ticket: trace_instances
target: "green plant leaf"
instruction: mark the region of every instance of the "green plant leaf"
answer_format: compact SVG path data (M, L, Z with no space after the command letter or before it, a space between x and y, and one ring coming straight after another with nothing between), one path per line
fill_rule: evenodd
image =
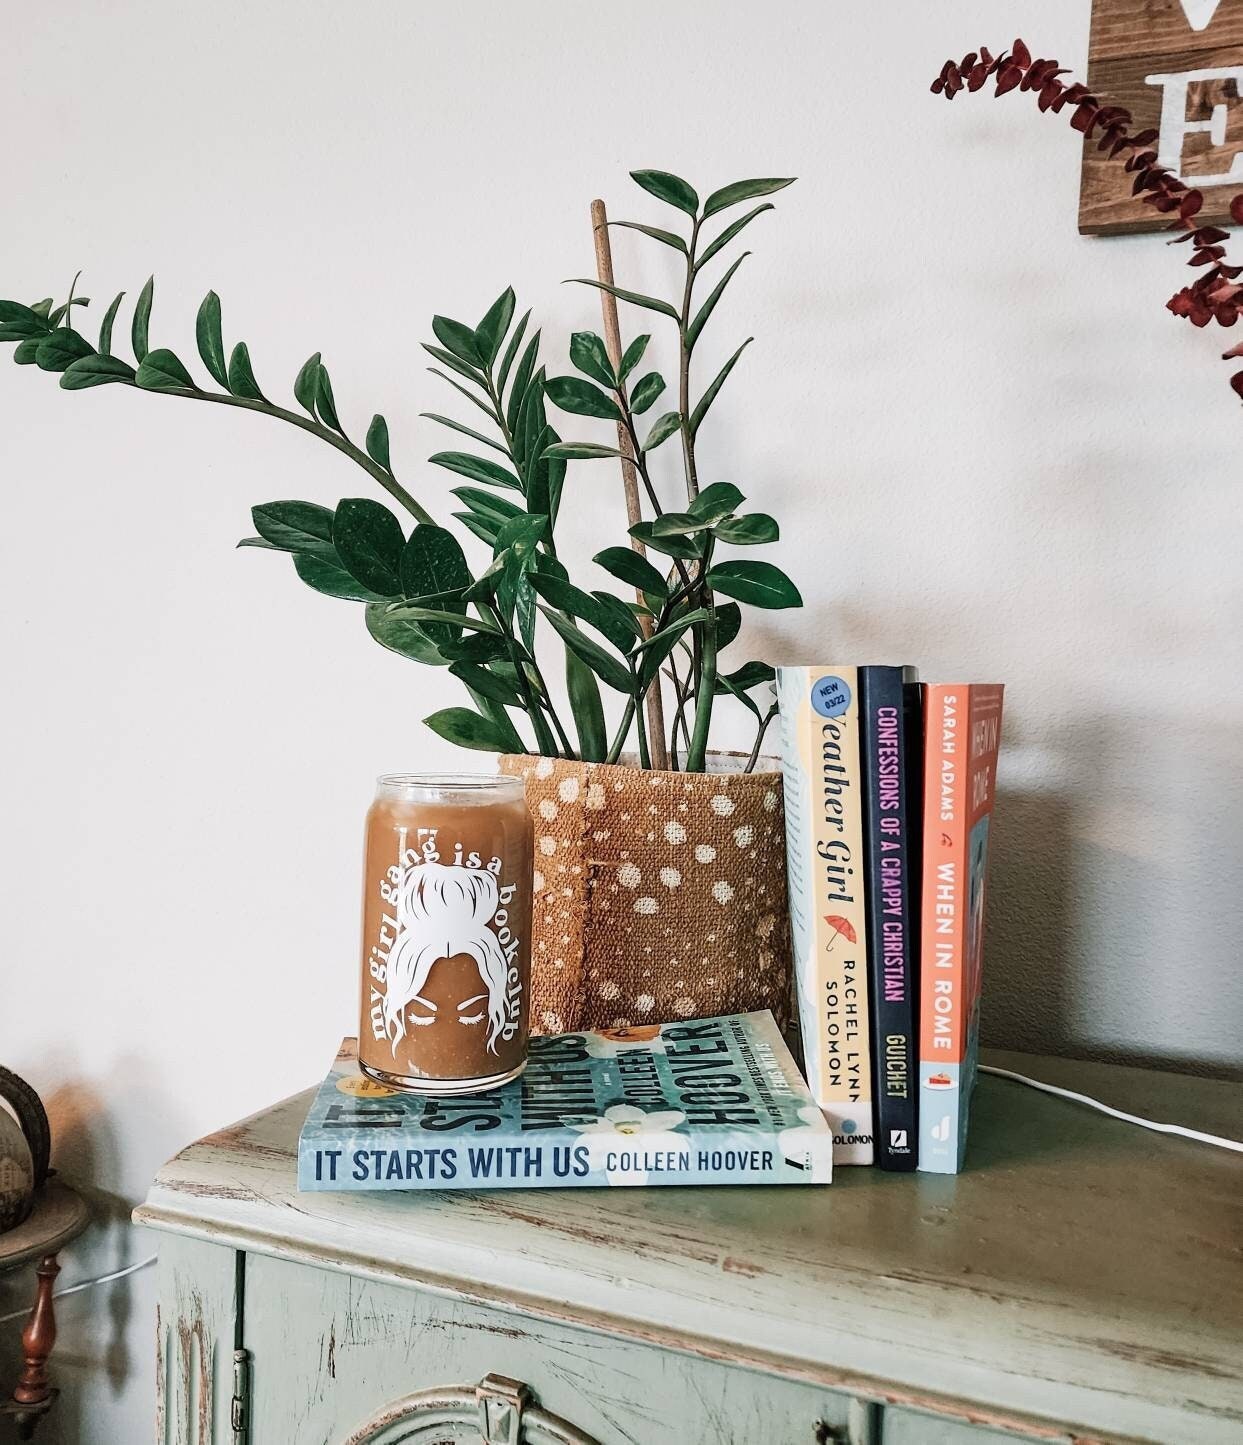
M513 435L515 457L524 476L533 459L533 448L547 426L546 410L544 404L545 370L541 367L535 373L528 384L518 416L516 429Z
M135 370L117 357L93 355L81 358L70 365L60 377L60 386L67 390L85 389L111 383L133 383L135 379Z
M219 295L212 290L207 293L199 308L196 319L196 338L199 353L205 367L219 385L228 389L228 371L223 339L221 305Z
M565 657L567 690L572 715L579 742L580 755L583 761L602 762L607 758L608 741L603 707L599 687L593 672L579 656L567 648Z
M633 643L642 640L643 634L632 608L620 599L607 592L596 590L591 595L611 620L612 630L604 625L593 623L621 652L629 652Z
M239 549L244 548L250 548L277 551L284 551L261 537L255 536L240 539L235 546Z
M147 352L136 373L136 383L140 388L159 392L175 392L195 389L193 379L177 356L170 349L158 348Z
M739 686L728 676L718 675L714 689L714 696L732 695L746 707L758 720L762 720L762 714L756 702L748 696L745 690Z
M760 513L722 520L713 527L714 534L719 541L733 545L758 545L779 541L780 533L778 523L771 515Z
M717 680L732 682L738 689L747 690L775 681L775 669L769 664L757 661L750 661L728 674L722 676Z
M690 512L667 512L652 522L652 535L656 537L666 537L689 536L710 529L711 522Z
M594 556L593 561L619 580L642 592L664 597L669 593L664 576L645 558L632 548L617 546L608 548Z
M266 400L258 385L254 375L247 345L240 341L233 349L229 360L227 376L229 389L236 397L254 400Z
M680 320L679 314L672 305L660 299L629 291L612 284L586 278L574 278L573 284L583 284L608 293L618 299L667 316L676 321Z
M365 438L366 450L371 459L391 474L390 446L388 425L383 415L376 413L373 418Z
M624 383L640 362L650 341L650 335L644 334L635 338L627 348L623 354L618 372L619 381Z
M451 532L431 524L422 524L415 527L401 554L399 573L403 592L408 597L425 597L433 594L460 593L470 585L472 578L460 545ZM428 624L427 634L437 645L456 636L458 631L451 626Z
M523 509L503 496L470 487L460 487L452 489L451 494L459 498L473 512L478 515L495 519L498 526L515 516L522 515Z
M476 369L482 366L484 360L474 332L464 324L442 316L434 316L432 320L433 333L445 348L461 361Z
M745 560L731 560L717 564L708 571L706 580L714 590L745 603L767 609L778 609L802 606L802 598L795 584L781 571L770 563Z
M341 565L340 561L308 553L297 553L293 558L295 569L300 579L316 591L335 598L374 603L388 600L363 586Z
M487 544L490 549L493 547L501 524L499 520L487 515L467 511L451 513L454 519L460 521L469 532Z
M256 531L268 544L280 550L297 553L305 552L337 559L332 540L334 511L321 505L304 501L288 500L257 505L251 508L252 521Z
M528 310L520 319L512 334L496 378L496 388L498 396L502 396L514 361L517 355L532 312Z
M458 452L441 452L429 457L430 462L473 480L518 491L522 490L518 479L512 472L489 460Z
M332 540L342 564L354 579L372 592L382 597L396 597L401 595L400 565L405 539L400 522L386 507L369 498L347 498L339 502L335 512L332 529Z
M705 219L729 207L744 201L771 194L792 184L796 177L783 178L766 178L742 180L725 186L710 194L704 204L703 215Z
M486 620L460 612L454 612L446 609L425 607L412 603L397 601L388 603L389 615L423 623L441 623L497 636L503 636L499 629Z
M680 413L676 411L665 413L654 423L642 448L644 454L652 451L680 429L682 420Z
M559 442L545 448L541 455L546 459L559 459L564 460L614 458L620 457L624 454L616 448L587 443L573 442Z
M570 650L577 656L607 685L627 695L633 691L633 681L629 668L582 632L569 618L550 608L541 606L541 610Z
M610 390L616 386L616 380L604 340L597 333L584 331L572 333L570 348L570 358L573 365L580 371Z
M445 381L487 416L490 421L494 421L495 417L489 404L462 385L435 368L428 368L431 374Z
M546 514L529 514L521 513L505 521L498 539L498 551L509 551L517 554L518 558L525 559L533 554L538 543L546 532L549 520Z
M647 169L630 172L631 177L643 190L694 217L699 207L699 196L689 183L673 174L658 170Z
M702 489L699 494L690 504L688 509L690 513L713 524L730 515L746 498L735 485L725 482L716 482Z
M755 208L746 215L730 224L717 238L706 247L695 263L694 270L696 274L742 231L753 220L762 213L774 210L772 203L765 203Z
M51 329L49 322L32 308L17 302L6 300L0 300L0 341L17 341L47 335Z
M432 420L474 440L508 457L508 451L501 443L451 418L442 415L430 413L420 413L421 417Z
M515 373L506 407L506 423L511 435L516 433L518 421L531 379L535 373L541 336L541 332L537 330L532 337L522 355Z
M494 362L510 326L516 305L515 294L511 286L505 290L489 309L474 332L474 343L482 361L490 366Z
M585 622L603 634L610 643L624 654L630 651L636 639L636 626L631 615L620 626L617 616L594 596L583 591L567 580L551 575L535 572L530 575L530 583L535 592L554 607Z
M491 564L471 585L462 595L463 602L477 602L494 598L502 579L507 559L502 554L495 557Z
M152 275L144 286L137 301L132 321L131 334L132 347L136 358L140 364L146 360L149 349L149 326L153 300L154 280Z
M545 384L546 396L560 409L574 414L618 421L622 418L616 403L596 386L578 377L549 377Z
M705 609L695 609L682 615L643 644L638 672L640 686L646 688L656 677L662 664L685 631L694 626L709 619L710 615Z
M111 350L114 322L125 293L121 291L114 299L105 313L100 327L98 351L103 355L109 355Z
M688 247L686 241L674 233L644 224L625 221L611 221L609 225L635 230L676 250L685 257L688 253Z
M724 651L737 637L741 629L742 616L741 609L736 602L718 605L716 609L717 641L718 652Z
M315 404L321 358L321 353L317 351L304 363L295 380L293 390L295 398L301 407L316 419Z
M463 660L452 662L449 672L461 681L474 693L504 705L519 707L524 706L524 700L518 688L512 683L476 663Z
M692 436L696 434L709 409L715 400L718 393L745 349L755 338L749 337L742 343L725 364L709 386L693 410L690 425Z
M40 340L36 353L36 362L40 369L51 372L63 372L76 361L96 354L93 347L77 332L68 328L59 328Z
M663 378L656 372L650 372L639 380L631 395L631 411L637 415L646 412L665 390L666 384Z
M47 297L41 300L31 304L28 309L45 319L49 316L51 308L54 303L53 298ZM0 303L1 306L6 303Z
M344 431L341 425L335 405L335 398L328 369L321 363L318 369L316 384L316 407L319 417L326 426L344 436Z
M529 574L524 571L518 571L514 577L513 585L514 615L518 625L518 632L524 646L528 653L533 652L537 607L534 590L531 585Z
M37 364L37 351L44 337L30 337L20 341L15 348L13 355L14 364L23 365Z
M505 659L509 655L506 640L498 633L469 632L464 634L451 643L444 643L440 649L443 657L452 661L461 660L483 664Z
M423 342L423 349L439 361L475 386L483 389L486 385L483 375L477 367L465 363L450 352Z
M382 646L406 658L429 665L444 665L445 660L441 655L437 646L419 624L408 619L395 617L387 612L387 603L370 603L366 609L366 627L372 638Z
M738 269L751 253L745 252L734 260L698 311L687 329L687 343L688 350L693 347L727 286Z
M681 559L696 559L700 557L702 549L693 537L658 535L654 533L653 523L645 521L632 526L629 530L629 534L651 549L669 556Z
M506 753L512 751L512 738L495 722L466 707L451 707L434 713L423 720L426 726L439 736L460 747L494 753Z

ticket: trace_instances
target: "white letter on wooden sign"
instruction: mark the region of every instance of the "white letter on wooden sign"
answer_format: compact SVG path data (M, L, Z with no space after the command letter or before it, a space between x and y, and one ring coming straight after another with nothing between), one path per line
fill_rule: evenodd
M1195 31L1203 31L1210 24L1221 0L1181 0L1182 6L1190 27Z
M1209 133L1213 146L1221 148L1226 142L1227 104L1214 105L1207 120L1193 121L1187 119L1187 100L1189 83L1205 81L1234 81L1236 96L1243 95L1243 67L1195 70L1179 74L1146 76L1144 83L1163 87L1158 158L1158 164L1169 169L1197 188L1201 188L1236 183L1243 179L1243 152L1236 154L1228 171L1209 175L1199 175L1189 178L1181 176L1182 155L1186 136L1196 133Z

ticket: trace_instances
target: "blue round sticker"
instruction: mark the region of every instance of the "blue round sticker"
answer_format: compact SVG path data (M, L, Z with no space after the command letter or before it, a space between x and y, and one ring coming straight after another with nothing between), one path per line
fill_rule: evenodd
M817 679L811 690L811 704L816 713L825 718L833 718L842 716L848 711L852 698L850 687L842 678L835 675L828 675Z

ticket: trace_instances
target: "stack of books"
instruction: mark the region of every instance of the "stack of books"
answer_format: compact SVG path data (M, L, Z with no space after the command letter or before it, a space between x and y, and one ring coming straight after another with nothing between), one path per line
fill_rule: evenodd
M976 1066L986 876L1003 696L1001 685L919 683L913 668L885 666L779 667L789 885L800 1029L808 1084L834 1135L834 1162L956 1174L962 1167Z

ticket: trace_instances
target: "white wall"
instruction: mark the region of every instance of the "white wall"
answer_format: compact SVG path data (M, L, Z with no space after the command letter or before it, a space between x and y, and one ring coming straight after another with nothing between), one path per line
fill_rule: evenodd
M77 267L98 303L158 272L153 337L193 360L193 312L209 286L224 297L226 334L249 340L261 384L280 395L311 350L323 349L348 426L387 412L399 471L440 516L453 480L420 460L447 442L418 412L456 408L418 351L434 309L473 320L508 282L540 313L555 357L572 329L598 322L593 295L558 283L592 268L587 202L602 193L616 218L669 219L625 178L632 166L667 167L708 188L751 173L801 177L750 234L755 251L714 321L713 351L758 336L720 404L704 446L707 479L733 479L785 525L782 559L807 592L807 611L759 617L739 653L917 661L927 677L999 677L1010 685L985 1019L994 1042L1224 1072L1242 1066L1241 910L1240 417L1216 336L1192 332L1161 309L1184 274L1158 238L1088 242L1076 236L1078 145L1064 120L1039 116L1030 98L934 100L927 87L946 55L1023 32L1034 47L1083 68L1088 5L1077 0L750 4L414 3L78 4L7 6L0 108L0 295L26 299L64 290ZM377 650L354 609L304 590L281 558L233 549L257 500L371 494L369 480L324 446L262 419L114 389L67 395L46 374L6 367L0 375L5 796L2 1059L42 1088L55 1114L61 1169L130 1204L161 1162L189 1139L313 1081L353 1022L360 826L376 772L451 762L418 719L455 699L451 682ZM60 1440L140 1440L149 1428L151 1272L65 1302ZM568 488L565 554L583 559L623 517L614 474L583 465ZM117 1225L68 1257L65 1280L139 1257L152 1246ZM619 233L617 271L641 290L670 284L662 256ZM724 742L743 741L741 720L721 718Z

